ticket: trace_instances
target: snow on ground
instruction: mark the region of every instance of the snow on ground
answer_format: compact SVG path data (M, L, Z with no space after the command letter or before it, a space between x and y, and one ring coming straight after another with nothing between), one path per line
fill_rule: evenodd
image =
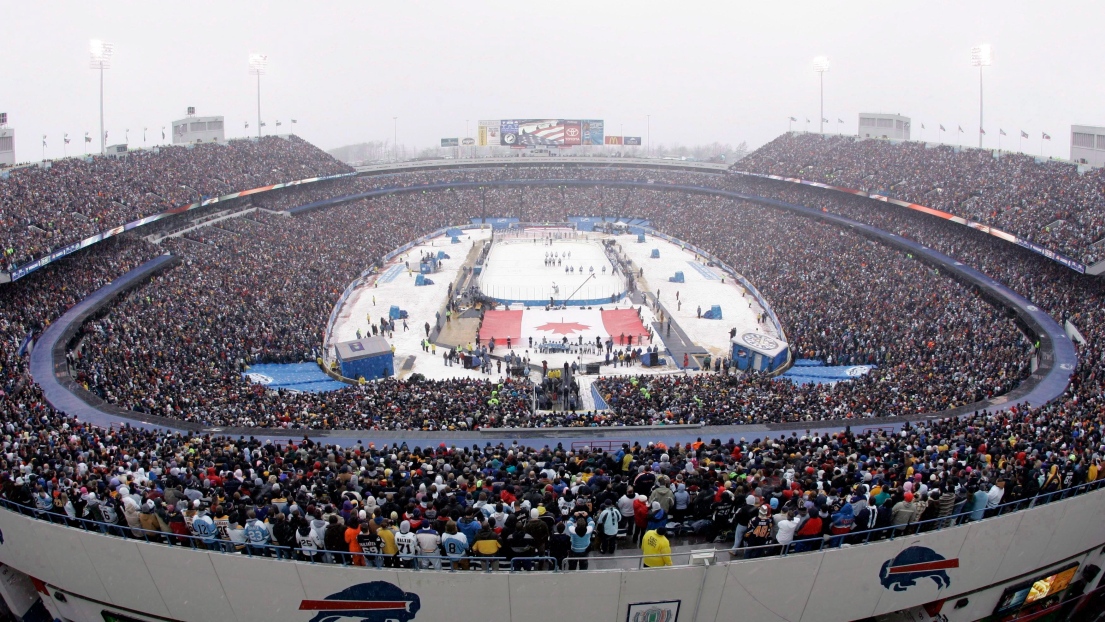
M370 322L378 325L380 317L386 317L392 304L408 312L408 330L403 331L403 320L397 320L394 336L388 340L395 348L395 363L397 376L406 376L407 372L400 371L407 356L415 355L416 359L411 373L418 372L432 379L442 379L464 377L488 377L474 370L465 370L461 365L444 366L441 347L437 349L436 355L423 351L420 344L426 335L425 324L429 322L431 329L437 320L436 315L440 311L444 323L444 308L450 283L454 282L473 245L489 238L490 230L465 230L458 243L453 245L448 237L441 236L413 248L383 267L376 276L350 295L335 321L333 342L355 341L358 328L364 336L370 329ZM414 285L419 260L423 253L432 252L436 255L440 249L450 257L441 261L441 271L426 276L435 284L418 287ZM411 272L405 266L409 261Z
M358 328L363 336L394 304L408 312L408 330L404 332L402 321L397 321L396 332L389 342L395 346L397 373L403 378L416 371L433 380L462 377L499 379L505 376L495 371L489 376L458 366L444 366L441 347L433 354L421 350L421 341L425 335L424 324L435 324L435 314L444 308L449 284L454 282L472 247L490 238L490 230L469 230L460 237L461 243L452 245L448 237L439 237L413 248L386 265L362 287L352 293L336 318L333 342L356 340ZM635 234L616 237L622 251L638 266L644 269L643 283L654 295L659 288L661 302L674 313L675 320L694 342L718 356L729 354L729 330L736 326L744 328L757 326L756 315L762 310L751 296L746 296L742 287L726 277L723 284L721 271L695 259L694 254L656 237L648 236L645 243L637 243ZM513 240L494 246L483 274L486 282L504 287L534 288L558 283L563 297L580 284L580 276L565 279L563 264L558 268L544 267L545 252L572 253L572 263L588 268L594 264L600 286L610 287L607 293L593 293L595 298L626 289L621 276L614 276L599 241L563 240L547 246L529 241ZM537 365L546 360L550 369L602 360L604 356L590 355L538 353L516 343L513 351ZM421 254L440 250L449 255L439 272L427 276L435 283L424 287L413 286ZM621 367L602 365L602 375L673 373L670 363L668 367L645 368L641 366ZM700 304L705 312L713 304L721 305L724 320L697 319L697 308ZM582 376L581 387L585 407L591 407L590 388L593 377ZM639 308L625 299L614 305L595 305L595 309ZM657 320L648 306L640 308L646 327ZM677 285L666 280L677 271L682 271L687 282ZM400 371L409 356L416 357L411 371ZM763 323L758 330L774 337L774 329ZM660 259L648 258L653 248L660 249ZM592 297L585 286L577 297ZM533 294L534 299L548 298L548 294ZM496 347L496 355L504 354L506 348ZM663 351L662 336L657 335L657 343ZM608 267L603 281L600 267ZM675 296L678 291L682 303L681 310ZM508 308L523 309L519 303ZM408 273L407 260L413 270Z
M497 241L492 247L480 278L480 289L485 295L499 300L534 301L562 300L571 295L573 300L607 300L613 295L621 295L626 289L623 275L616 276L599 240L553 240L550 245L546 240L521 238ZM554 254L558 265L546 266L546 259Z
M743 287L723 273L720 268L706 266L705 260L688 251L657 237L646 236L646 242L638 243L636 235L621 235L616 238L623 252L638 266L644 270L644 282L640 287L650 290L670 312L675 321L695 343L705 348L716 356L728 356L730 352L730 329L740 326L740 333L750 329L777 337L771 323L757 324L757 315L763 311L752 295L746 293ZM714 305L721 305L722 320L703 319L698 317L698 307L705 313ZM685 276L685 283L674 283L667 280L680 270ZM660 255L658 259L649 258L653 249L658 249Z

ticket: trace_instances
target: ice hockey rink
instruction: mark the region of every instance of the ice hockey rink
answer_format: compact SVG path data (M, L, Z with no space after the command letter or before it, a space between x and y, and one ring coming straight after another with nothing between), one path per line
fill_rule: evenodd
M580 305L610 304L615 299L620 299L626 291L625 276L615 272L614 267L606 256L602 242L597 234L578 234L591 236L579 239L513 238L495 240L485 261L479 284L481 292L488 297L505 302L517 302L533 306L545 306L552 298L557 304ZM539 230L534 235L540 236L544 231ZM569 230L557 230L563 233Z

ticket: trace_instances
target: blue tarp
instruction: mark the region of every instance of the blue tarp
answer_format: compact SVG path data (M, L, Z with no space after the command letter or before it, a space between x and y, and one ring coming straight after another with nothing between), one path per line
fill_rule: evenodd
M452 227L446 230L445 235L451 237L457 237L463 234L459 228Z
M801 365L797 363L781 376L797 384L830 384L859 377L869 372L874 367L865 365L833 366L805 364Z
M680 283L685 283L685 277L683 271L676 271L673 277L669 277L669 282Z
M252 382L262 384L268 388L275 389L283 388L296 391L317 393L331 391L343 388L349 385L332 379L322 371L316 363L298 363L296 364L263 364L253 365L244 376Z

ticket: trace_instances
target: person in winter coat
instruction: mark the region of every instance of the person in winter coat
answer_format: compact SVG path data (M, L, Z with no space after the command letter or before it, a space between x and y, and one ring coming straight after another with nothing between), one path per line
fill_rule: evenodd
M557 567L562 570L566 570L565 561L569 556L571 549L571 537L566 532L566 523L562 522L556 524L554 532L550 538L549 547L549 555L555 558L557 562Z
M636 543L639 546L642 537L647 528L650 509L647 499L644 495L638 494L633 503L633 516L636 529L635 535Z
M848 503L843 503L840 509L832 515L832 519L831 532L833 537L830 543L830 547L839 547L843 542L846 535L850 534L854 526L854 522L853 506Z
M903 534L908 526L912 522L916 509L914 502L913 492L905 492L901 500L892 507L892 523L895 527L895 531L899 535Z
M642 552L644 556L643 564L647 567L660 567L673 565L671 557L671 551L670 544L667 537L667 528L661 527L655 530L649 530L644 536L642 546Z
M653 530L666 526L668 519L667 515L659 502L653 502L649 513L647 516L646 531Z
M347 562L346 556L347 546L345 540L345 529L336 514L331 514L324 532L324 542L325 548L331 556L331 562L341 564Z
M272 526L272 533L275 544L279 547L276 554L278 558L293 558L293 551L296 546L296 529L283 513L277 513L274 518L274 522Z
M794 552L800 552L812 550L818 547L823 527L822 519L816 510L809 514L809 518L802 523L795 535L795 544L793 548Z
M323 534L314 530L312 523L315 522L300 518L295 530L295 540L299 555L299 559L308 561L321 562L322 558L321 549L324 549L324 544L320 544L323 539ZM322 524L321 520L317 521Z
M414 568L415 557L418 553L419 547L416 535L411 532L411 527L409 521L401 521L399 529L399 533L395 535L395 544L398 550L398 562L400 567L407 568Z
M156 513L156 503L151 499L142 504L139 517L141 526L145 533L146 537L155 542L162 542L161 536L156 534L162 531L161 525Z
M483 522L474 542L471 547L474 557L481 558L497 557L502 546L498 536L488 522Z
M690 504L690 496L685 483L681 482L677 484L677 488L673 495L674 504L671 509L672 521L683 523L687 515Z
M649 499L650 505L659 503L665 514L669 514L675 503L673 492L669 486L670 480L665 476L661 476L657 482L657 486L653 489Z

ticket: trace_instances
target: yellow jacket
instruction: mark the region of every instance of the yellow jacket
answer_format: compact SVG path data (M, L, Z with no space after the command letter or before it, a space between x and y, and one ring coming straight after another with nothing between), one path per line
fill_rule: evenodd
M644 534L642 544L642 551L644 555L644 566L649 567L672 566L671 551L669 542L667 538L658 534L655 530L650 530Z

